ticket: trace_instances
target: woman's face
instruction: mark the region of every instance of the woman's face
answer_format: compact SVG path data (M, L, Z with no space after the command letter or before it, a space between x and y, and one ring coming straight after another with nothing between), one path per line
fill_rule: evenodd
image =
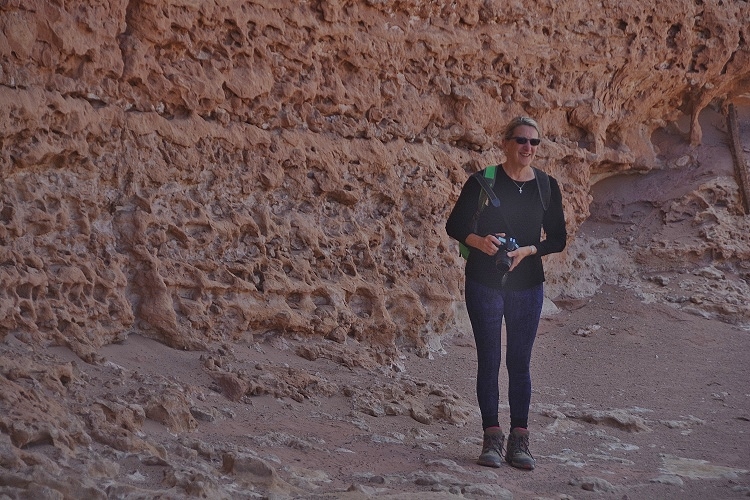
M529 139L539 140L538 132L534 127L526 125L520 125L514 129L513 133L510 139L504 139L504 147L508 163L520 166L530 166L535 156L538 146L532 145ZM527 139L524 144L519 144L517 140Z

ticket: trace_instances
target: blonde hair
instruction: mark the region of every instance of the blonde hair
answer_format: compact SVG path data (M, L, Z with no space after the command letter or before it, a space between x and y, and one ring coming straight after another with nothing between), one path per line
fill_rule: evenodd
M505 128L503 136L504 139L510 139L513 137L513 133L516 128L520 126L530 126L536 129L539 136L541 139L541 131L539 126L537 122L533 119L529 117L525 116L519 116L510 121Z

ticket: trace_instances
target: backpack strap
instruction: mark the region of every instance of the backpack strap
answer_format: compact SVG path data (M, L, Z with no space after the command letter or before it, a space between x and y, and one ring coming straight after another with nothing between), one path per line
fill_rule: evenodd
M496 171L496 166L492 165L483 170L483 172L479 172L472 174L477 180L482 188L482 192L480 193L478 210L481 211L484 207L488 200L492 205L492 206L496 208L500 206L500 201L493 189Z
M549 177L547 173L535 167L531 167L535 170L535 176L540 197L543 208L545 212L548 208L550 200L551 194L551 190Z
M479 172L475 172L472 176L476 178L482 188L478 200L478 207L472 219L472 224L475 231L479 216L489 200L493 207L499 207L500 201L493 189L496 173L497 165L491 165ZM464 259L468 259L470 249L463 243L459 241L459 253Z

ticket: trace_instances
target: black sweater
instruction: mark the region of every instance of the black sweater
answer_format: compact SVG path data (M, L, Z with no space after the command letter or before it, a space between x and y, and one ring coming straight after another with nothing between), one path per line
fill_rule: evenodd
M499 164L493 189L500 200L500 206L496 208L489 204L484 208L478 220L477 231L473 231L471 224L478 207L478 200L481 189L479 182L471 177L465 182L460 195L446 223L446 232L452 238L464 244L469 234L475 232L480 236L502 233L515 238L519 246L535 245L538 251L535 255L529 255L509 274L504 287L511 290L521 290L530 288L545 281L542 256L562 251L566 245L567 235L560 188L557 180L550 176L551 197L548 209L544 212L536 180L528 181L524 184L522 193ZM489 256L477 249L470 247L471 251L465 267L466 278L494 288L502 288L502 273L496 269L494 256ZM543 228L545 239L541 240Z

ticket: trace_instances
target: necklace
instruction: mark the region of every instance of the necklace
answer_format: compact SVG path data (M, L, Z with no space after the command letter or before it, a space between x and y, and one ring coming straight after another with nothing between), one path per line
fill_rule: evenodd
M523 183L519 185L516 181L511 178L511 180L516 186L518 188L519 194L522 194L522 190L525 185L528 181L524 181Z

